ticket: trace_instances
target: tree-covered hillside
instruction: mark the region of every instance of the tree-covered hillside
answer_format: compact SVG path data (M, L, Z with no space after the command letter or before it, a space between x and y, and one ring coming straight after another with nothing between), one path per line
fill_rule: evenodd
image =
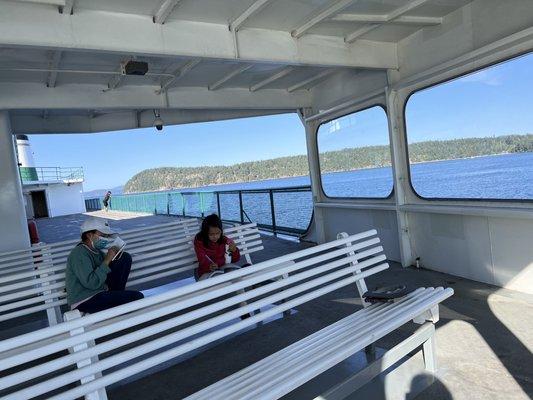
M238 182L244 182L307 175L308 171L307 157L302 155L242 163L229 166L209 166L192 168L170 167L147 169L135 175L125 185L124 192L128 193L198 187L208 185ZM533 134L491 137L419 142L409 145L409 157L411 162L423 162L439 160L465 158L485 155L524 152L533 152ZM320 153L321 172L347 171L365 168L381 167L391 165L389 146L371 146Z

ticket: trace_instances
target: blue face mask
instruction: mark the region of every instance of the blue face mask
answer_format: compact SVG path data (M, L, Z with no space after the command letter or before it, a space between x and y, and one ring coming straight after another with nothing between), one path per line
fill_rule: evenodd
M94 240L93 245L95 249L101 250L105 249L108 245L109 241L105 238L100 238L100 236L95 242Z

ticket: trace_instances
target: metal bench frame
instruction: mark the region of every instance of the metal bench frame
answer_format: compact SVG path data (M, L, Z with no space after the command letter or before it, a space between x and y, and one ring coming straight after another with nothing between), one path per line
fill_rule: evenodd
M0 342L0 398L30 399L58 389L51 399L73 399L84 395L86 399L106 399L105 387L230 335L282 312L354 283L362 284L366 277L384 270L388 267L376 230L339 238L340 239L273 259L189 285L158 295L83 317L76 311L69 312L66 322ZM431 319L433 324L438 318L436 312L439 303L454 292L450 289L422 288L401 302L382 307L370 305L346 318L360 319L361 312L374 316L375 323L366 327L366 337L351 344L349 351L331 353L325 348L312 372L301 377L292 375L280 385L253 388L256 398L274 399L300 385L333 363L338 362L412 319L419 321ZM434 365L432 338L423 346L431 353L426 357L429 366ZM383 325L375 312L386 308L390 318ZM292 346L312 344L310 348L321 352L318 342L311 342L306 338ZM270 307L244 321L238 317L266 306ZM254 379L262 376L263 372L254 365L250 366ZM330 326L330 336L339 333L339 322ZM208 398L226 398L215 391ZM59 374L53 372L69 367L75 369ZM289 278L275 281L270 280L283 274ZM202 391L190 398L204 398ZM287 358L288 365L293 365L296 360ZM322 335L323 330L316 333L314 337ZM409 305L405 309L396 304ZM213 387L207 387L204 391L212 391ZM245 382L244 393L249 393ZM67 386L77 382L78 387ZM268 358L280 357L278 353Z

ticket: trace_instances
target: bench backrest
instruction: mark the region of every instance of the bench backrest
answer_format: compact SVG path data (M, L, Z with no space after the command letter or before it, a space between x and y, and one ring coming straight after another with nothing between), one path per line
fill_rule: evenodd
M36 262L32 262L29 268L21 269L14 272L5 273L0 270L0 322L46 310L48 314L49 325L55 324L59 318L59 310L51 311L67 303L65 287L65 264L57 265L53 259L46 259L46 253ZM192 244L192 236L161 241L157 239L155 243L144 241L132 249L128 248L133 260L132 268L127 286L143 289L150 288L161 279L177 275L183 272L195 269L198 265ZM226 229L225 234L234 239L243 256L251 263L250 254L263 249L261 238L256 224L249 224Z
M60 242L48 244L44 243L32 246L31 248L8 252L4 253L0 253L0 274L8 274L34 268L34 263L47 262L52 263L57 266L66 264L67 257L71 250L79 242L79 238ZM140 247L147 243L161 242L170 239L181 237L190 236L198 231L199 227L197 219L186 219L149 227L139 228L122 231L120 235L127 243L127 247L128 251L132 251L136 248Z
M72 399L92 393L96 396L107 386L227 336L279 313L361 280L388 267L375 230L347 237L263 262L128 304L79 318L76 311L69 313L69 321L47 328L0 342L0 395L21 399L31 398L56 390L60 399ZM273 306L247 319L241 321L238 317L267 305ZM273 278L284 274L291 274L288 278L269 282ZM245 301L247 306L235 307ZM71 386L78 381L78 386Z

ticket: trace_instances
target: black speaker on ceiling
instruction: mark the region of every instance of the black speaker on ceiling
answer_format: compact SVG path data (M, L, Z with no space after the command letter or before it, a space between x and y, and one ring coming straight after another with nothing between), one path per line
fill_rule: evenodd
M144 75L147 73L148 69L148 64L147 62L137 61L132 61L132 60L127 62L124 66L124 74L127 75Z

